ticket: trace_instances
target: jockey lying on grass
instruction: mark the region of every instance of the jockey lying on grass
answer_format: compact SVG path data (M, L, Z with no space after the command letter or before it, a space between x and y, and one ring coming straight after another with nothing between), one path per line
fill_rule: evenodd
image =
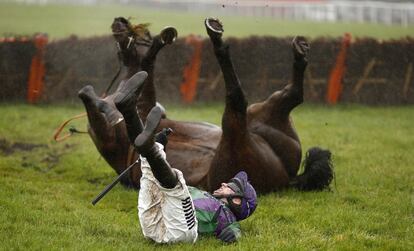
M196 242L199 233L214 233L216 237L226 242L235 242L241 235L239 221L249 217L254 211L257 205L256 192L249 182L246 172L240 172L227 183L224 183L212 194L187 185L180 170L171 168L166 159L163 145L155 141L155 133L162 116L162 110L157 106L153 108L146 119L146 124L144 129L140 119L135 111L136 103L136 98L142 88L142 84L147 76L146 72L139 72L133 76L119 92L114 100L117 108L123 115L127 126L130 141L134 142L135 148L141 155L140 159L142 174L138 202L138 215L144 236L153 240L158 243L189 242Z

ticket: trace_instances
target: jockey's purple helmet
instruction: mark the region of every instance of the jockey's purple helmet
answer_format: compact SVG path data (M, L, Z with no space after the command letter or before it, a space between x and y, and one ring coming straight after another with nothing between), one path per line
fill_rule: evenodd
M257 197L256 192L252 185L249 183L247 173L243 171L237 173L235 177L228 182L228 186L236 193L232 197L236 196L241 198L241 206L235 205L232 202L231 198L229 198L229 205L236 217L239 221L244 219L248 217L255 211L257 204ZM234 207L238 208L233 211Z

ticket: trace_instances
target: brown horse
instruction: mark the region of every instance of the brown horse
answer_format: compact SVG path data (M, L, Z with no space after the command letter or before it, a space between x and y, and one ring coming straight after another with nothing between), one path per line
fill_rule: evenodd
M241 170L246 170L257 192L266 193L291 185L306 190L323 188L328 186L332 178L330 152L316 148L310 150L305 165L305 174L297 176L301 160L301 145L289 115L292 110L303 101L303 76L307 63L308 43L300 36L292 42L294 59L292 83L281 90L273 93L266 101L248 106L231 61L228 46L220 39L223 31L220 21L208 18L205 23L225 80L226 98L225 110L222 119L222 129L206 123L180 122L165 118L161 121L160 128L172 128L174 132L170 135L167 150L167 158L173 168L181 169L189 185L198 186L211 191L220 186L221 182L228 180ZM114 107L113 100L116 93L102 100L93 95L90 87L84 87L79 94L85 105L90 123L90 134L99 152L119 174L138 157L130 146L124 121L117 123L122 117ZM115 19L112 28L120 49L121 58L129 58L122 61L128 69L127 79L139 70L148 71L148 77L138 98L137 110L141 118L145 118L151 108L156 105L155 89L153 83L153 72L156 54L164 45L160 36L156 36L147 44L136 44L131 50L130 25L126 19ZM123 185L138 187L140 174L139 168L135 168L128 177L122 181ZM129 84L124 80L118 89L124 84Z

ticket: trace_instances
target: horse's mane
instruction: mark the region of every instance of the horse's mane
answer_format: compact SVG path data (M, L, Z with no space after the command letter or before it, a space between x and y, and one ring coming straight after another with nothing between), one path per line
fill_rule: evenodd
M132 18L130 17L126 20L128 21L127 26L130 31L136 36L134 37L140 38L145 40L150 39L152 39L150 32L148 28L151 24L149 23L144 23L134 24L131 22Z
M144 37L148 36L150 32L149 32L148 28L150 25L150 23L146 23L134 24L130 23L129 22L128 27L136 36L140 37Z

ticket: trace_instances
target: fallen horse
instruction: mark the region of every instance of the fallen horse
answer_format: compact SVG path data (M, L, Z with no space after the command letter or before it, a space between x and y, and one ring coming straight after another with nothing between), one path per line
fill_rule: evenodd
M173 132L169 137L167 156L171 166L182 171L189 185L197 186L210 191L219 186L221 182L228 180L241 170L245 170L259 193L266 193L290 186L306 190L327 188L333 176L330 151L315 148L310 150L305 161L305 174L297 175L301 160L302 152L300 142L290 117L290 112L303 101L303 76L306 68L309 45L303 37L296 37L291 44L294 58L292 83L281 90L274 93L265 101L248 106L230 57L229 46L222 41L223 27L217 19L206 19L205 25L223 74L226 92L225 109L222 119L222 130L218 127L204 123L182 122L164 118L158 128L172 128ZM133 134L131 128L143 126L141 121L124 123L132 119L123 118L114 107L113 97L119 91L126 88L122 86L134 81L134 75L130 80L121 82L116 92L103 100L95 96L91 87L84 87L79 94L85 105L90 125L90 134L100 153L119 174L139 157L132 154L128 134ZM137 110L140 118L145 118L150 108L156 105L155 90L153 83L153 71L156 55L164 44L160 36L156 36L146 45L139 45L134 49L130 49L131 39L126 36L128 24L125 29L113 34L121 49L121 53L126 53L131 61L140 58L133 66L125 64L129 68L127 78L135 72L143 70L149 74L137 96ZM135 168L120 181L127 186L139 187L139 168ZM122 26L122 20L112 27ZM135 50L136 56L129 56ZM147 46L141 50L139 46ZM129 137L135 138L136 134ZM137 55L143 55L142 59Z

